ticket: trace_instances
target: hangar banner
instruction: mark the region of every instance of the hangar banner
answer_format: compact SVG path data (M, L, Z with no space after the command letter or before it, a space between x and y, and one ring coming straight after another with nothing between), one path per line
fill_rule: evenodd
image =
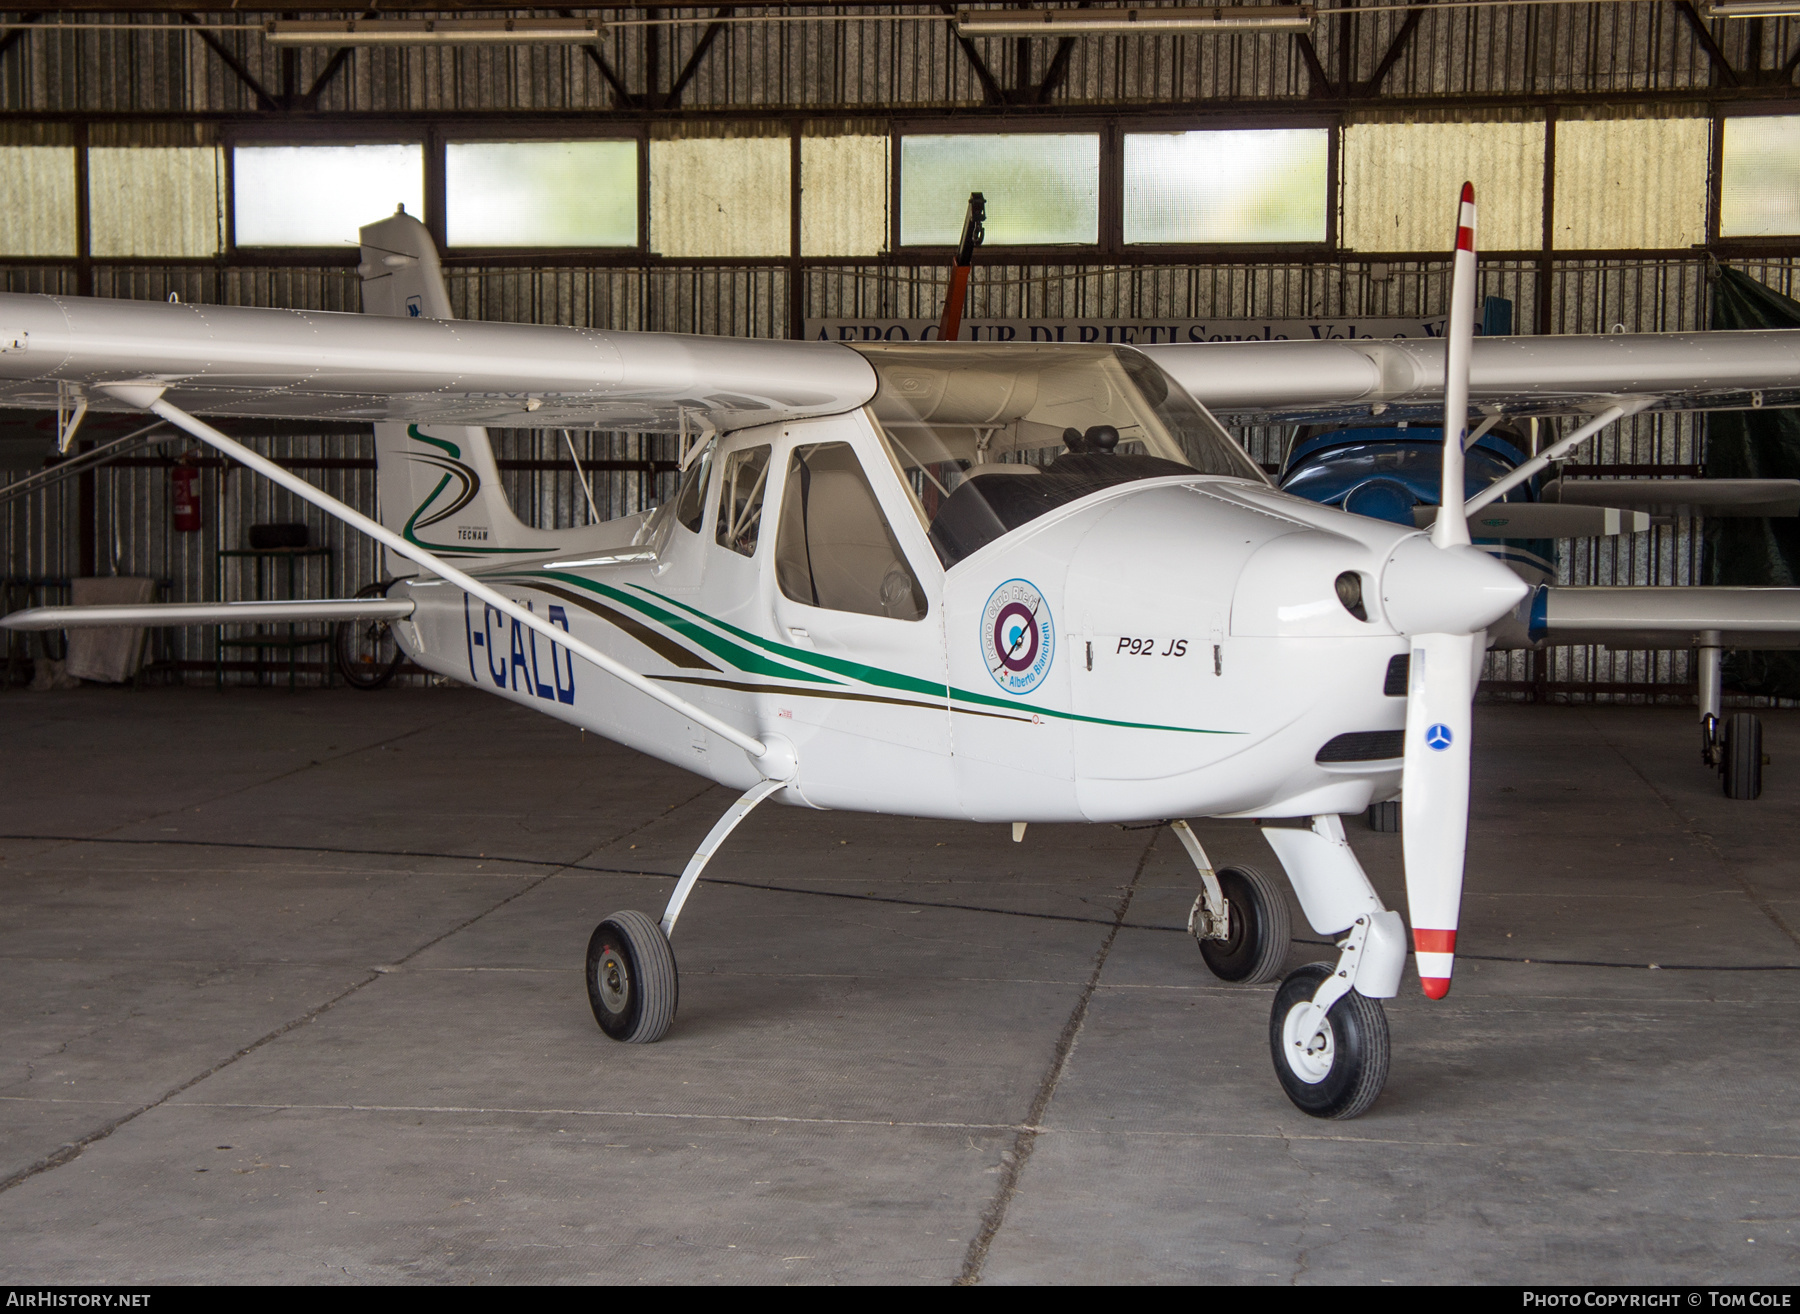
M1067 319L963 320L961 340L986 342L1119 343L1130 345L1253 340L1370 339L1438 337L1444 333L1444 316L1425 318L1381 318L1225 320ZM810 340L877 342L935 340L937 333L936 319L807 319L805 336Z

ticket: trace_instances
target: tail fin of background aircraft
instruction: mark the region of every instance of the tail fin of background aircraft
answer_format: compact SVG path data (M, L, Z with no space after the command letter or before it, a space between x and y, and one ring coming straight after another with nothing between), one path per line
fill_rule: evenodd
M516 518L504 493L486 429L480 427L375 423L381 522L413 543L454 558L554 548L551 534L530 529ZM363 310L365 314L440 319L453 319L433 237L422 223L402 211L360 230Z

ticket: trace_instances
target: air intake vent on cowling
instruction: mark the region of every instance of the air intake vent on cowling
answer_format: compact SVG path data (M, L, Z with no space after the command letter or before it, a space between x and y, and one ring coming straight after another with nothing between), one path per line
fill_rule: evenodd
M1386 696L1395 697L1405 697L1408 692L1410 661L1409 654L1400 654L1391 658L1387 667L1383 691Z
M1316 761L1322 764L1397 759L1403 756L1404 730L1383 731L1357 732L1340 735L1328 742L1317 754Z

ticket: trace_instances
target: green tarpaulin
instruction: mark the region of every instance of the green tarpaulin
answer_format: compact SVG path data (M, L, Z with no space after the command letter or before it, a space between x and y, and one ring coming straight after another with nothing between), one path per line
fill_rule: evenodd
M1705 582L1716 585L1800 586L1800 518L1761 519L1709 518L1705 523ZM1708 437L1705 473L1712 478L1800 478L1800 408L1715 412L1707 417ZM1713 286L1711 327L1715 330L1800 328L1800 304L1734 269L1719 266ZM1800 697L1800 652L1771 651L1727 654L1725 672L1727 686L1747 693L1792 698Z

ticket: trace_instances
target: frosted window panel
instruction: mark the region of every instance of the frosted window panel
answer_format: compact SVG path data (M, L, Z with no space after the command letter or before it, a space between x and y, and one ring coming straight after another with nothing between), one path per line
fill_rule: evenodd
M215 147L159 148L95 148L89 150L91 250L95 256L150 257L211 257L220 249L223 154Z
M1565 120L1557 123L1553 239L1557 250L1681 248L1705 241L1710 122L1704 119L1639 120Z
M1542 248L1544 124L1530 123L1354 124L1345 127L1341 157L1343 178L1342 244L1348 250L1446 252L1453 250L1459 193L1464 180L1474 182L1478 207L1477 247L1487 251Z
M447 240L453 247L629 247L637 245L638 191L638 149L636 141L520 142L451 143L446 148Z
M1800 116L1727 118L1724 124L1721 177L1720 233L1721 237L1751 237L1800 235Z
M788 137L731 138L715 137L650 142L650 235L653 250L664 255L688 258L750 258L789 255L791 245L789 180L791 147Z
M19 256L69 256L77 253L74 150L68 146L0 146L0 254Z
M1098 241L1099 136L1091 134L906 135L901 142L901 244L906 245L953 245L959 242L970 192L982 192L986 202L985 242L992 245L1092 244Z
M1329 129L1284 129L1280 130L1214 131L1126 135L1124 143L1124 240L1128 243L1235 243L1324 242L1327 237L1327 176Z
M885 252L888 240L890 170L890 140L887 136L851 135L802 138L801 250L804 256L845 257L875 256Z
M233 152L235 237L237 246L355 246L360 228L392 215L401 204L414 217L423 215L423 153L420 145L236 147Z

